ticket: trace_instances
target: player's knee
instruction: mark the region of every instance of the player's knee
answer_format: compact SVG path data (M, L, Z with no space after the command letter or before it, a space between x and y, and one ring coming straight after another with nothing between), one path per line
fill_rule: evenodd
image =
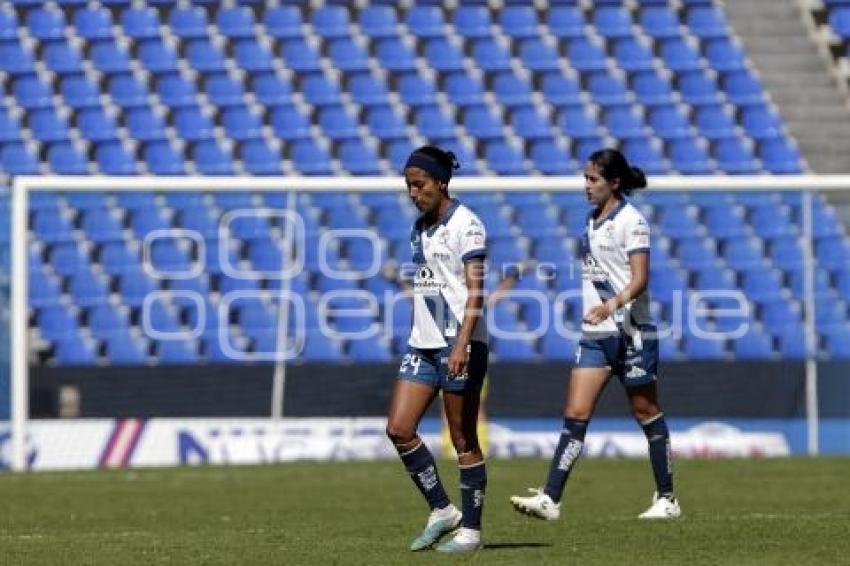
M648 402L642 403L634 403L632 406L632 412L634 417L638 422L642 423L656 416L661 412L661 408L656 404Z
M399 446L407 444L413 441L416 437L416 430L412 427L396 423L388 423L385 431L388 438L392 441L394 445Z
M568 404L563 415L567 418L577 420L589 421L592 415L592 407L584 407L586 406Z

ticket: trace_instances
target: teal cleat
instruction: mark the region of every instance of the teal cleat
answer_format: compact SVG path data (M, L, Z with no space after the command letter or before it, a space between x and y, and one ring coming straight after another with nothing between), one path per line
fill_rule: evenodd
M451 504L447 508L435 511L431 513L426 526L422 533L411 543L410 551L419 551L429 548L443 536L457 528L461 521L462 515L460 511Z
M445 542L436 547L437 552L450 553L462 553L475 552L481 549L482 545L479 531L471 529L461 528L452 539Z

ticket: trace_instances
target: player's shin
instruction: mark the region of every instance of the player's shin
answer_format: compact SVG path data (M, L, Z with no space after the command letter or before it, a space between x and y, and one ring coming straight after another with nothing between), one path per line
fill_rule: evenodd
M560 502L567 479L574 464L582 452L588 421L584 420L565 418L563 428L551 463L546 485L543 491L556 503Z
M405 467L414 483L428 503L432 510L445 508L450 502L440 479L433 456L427 446L417 437L414 441L405 445L397 445L400 457Z
M485 462L483 460L472 464L459 464L460 478L460 487L463 519L462 526L468 529L481 530L481 522L487 479Z
M650 459L656 484L656 489L659 497L673 496L672 461L670 442L670 434L662 412L653 417L641 423L648 442Z

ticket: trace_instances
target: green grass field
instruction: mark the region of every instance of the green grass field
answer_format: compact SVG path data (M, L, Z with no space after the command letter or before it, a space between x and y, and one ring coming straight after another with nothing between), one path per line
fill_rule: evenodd
M0 475L0 564L206 564L409 564L443 562L479 562L485 564L795 564L850 564L850 459L787 460L677 461L677 489L686 517L674 523L644 523L634 518L647 504L652 491L648 461L583 460L571 479L561 521L543 523L514 513L507 497L543 481L547 463L537 460L491 461L485 511L485 549L471 556L443 556L431 551L412 555L405 548L424 523L427 510L398 462L328 464L302 463L265 467ZM439 467L451 495L456 495L457 471L453 462L443 461Z

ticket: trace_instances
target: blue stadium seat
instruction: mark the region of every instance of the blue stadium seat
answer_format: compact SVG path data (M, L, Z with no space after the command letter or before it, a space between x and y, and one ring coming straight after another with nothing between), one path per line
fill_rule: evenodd
M707 41L704 45L704 53L711 67L721 73L744 70L747 66L746 61L746 57L742 49L739 44L728 37L724 35L722 37Z
M15 76L31 74L35 70L33 53L29 50L25 50L15 41L0 43L0 70Z
M172 73L178 71L178 61L176 52L159 38L140 41L138 45L138 58L142 65L149 71L155 74L164 73ZM187 55L197 53L200 45L205 45L211 50L214 48L205 41L201 40L196 40L189 44Z
M281 159L280 153L273 149L264 140L248 140L241 146L241 158L248 172L255 175L277 175L282 174Z
M577 165L571 160L568 152L560 148L552 140L544 139L534 142L531 146L529 155L533 162L536 169L542 173L548 175L566 175L575 173L577 170Z
M101 8L88 8L75 11L74 16L74 29L77 35L87 40L107 39L113 37L112 25L113 25L111 14L108 10Z
M342 167L351 173L357 175L378 175L382 173L378 163L378 155L372 148L358 139L342 142L339 148L339 157Z
M637 139L625 140L621 149L628 158L629 161L642 169L645 173L662 175L669 172L670 167L658 145L647 141L643 138Z
M290 156L295 166L302 174L313 175L327 175L332 173L330 161L330 156L327 150L310 140L300 140L292 143L290 152Z
M386 105L389 101L389 90L386 81L381 78L374 77L367 73L361 73L351 76L348 82L346 90L350 93L353 101L364 106L381 105Z
M76 125L81 134L88 140L95 142L101 142L112 141L118 139L118 134L117 123L113 115L109 114L99 107L87 108L78 110L76 118Z
M403 118L395 112L393 108L389 106L377 106L367 110L365 121L370 130L373 135L382 140L407 139L407 125Z
M711 165L710 158L705 148L693 138L685 138L687 139L675 140L671 142L668 154L675 168L684 174L709 174L713 172Z
M228 152L220 145L214 141L209 140L207 141L201 141L195 144L191 153L199 172L208 175L220 175L233 174L234 170L232 159Z
M125 123L129 132L132 137L141 142L154 141L162 141L166 139L165 124L163 118L148 107L139 107L125 110Z
M702 136L710 140L717 140L737 137L737 126L732 114L725 105L704 105L695 109L694 121Z
M146 363L148 358L148 345L145 340L131 336L129 332L116 332L105 338L106 352L106 356L112 364L119 365L136 365Z
M273 107L290 104L292 99L292 86L290 82L277 76L273 73L262 73L253 75L252 83L253 85L252 91L257 98L258 102L266 106Z
M693 71L703 69L705 65L702 60L698 49L695 43L684 37L675 37L667 39L661 41L659 52L661 58L668 69L676 72Z
M369 56L364 48L350 38L341 38L328 41L327 53L335 68L345 73L361 71L368 71L370 67Z
M165 175L174 174L185 174L185 162L183 158L169 142L163 141L154 141L145 145L142 153L148 168L152 173Z
M491 27L493 23L486 7L466 5L460 5L454 12L452 22L458 34L466 38L473 38L489 36Z
M97 361L97 355L94 342L77 334L74 334L69 336L56 339L54 343L54 354L57 363L63 366L88 366L95 365Z
M602 46L585 38L577 38L569 41L567 47L567 56L572 66L579 71L602 71L607 69L607 56Z
M729 266L735 270L763 269L765 265L765 260L762 242L756 238L742 238L723 241L723 256Z
M498 174L503 175L519 175L528 174L529 170L525 163L523 154L513 146L501 141L495 141L487 144L485 151L485 158L490 168Z
M419 133L427 138L449 138L454 136L454 130L455 126L451 118L444 113L439 107L433 107L427 106L417 110L415 119L415 123Z
M470 134L477 139L486 140L499 139L503 139L503 127L501 119L492 112L488 106L475 106L466 109L463 114L462 124Z
M147 86L143 84L131 75L114 75L109 80L109 93L113 101L120 106L124 108L138 107L147 105L149 93ZM85 85L90 86L85 89L92 94L99 93L92 84L84 79L78 79ZM87 104L85 106L95 106L99 104Z
M33 37L41 41L63 39L66 24L65 17L63 12L55 9L45 8L33 10L29 12L26 17L26 23L30 33Z
M774 139L783 135L783 127L781 118L777 113L765 105L756 105L742 108L741 113L741 123L748 135L758 140Z
M66 142L53 144L48 148L47 155L47 160L52 170L58 174L79 175L88 173L88 163L84 155L73 144Z
M336 82L320 75L312 75L312 74L303 79L302 84L303 93L309 103L317 106L332 105L340 104L342 100L340 89Z
M82 307L87 307L106 303L109 298L110 290L108 277L102 274L95 274L89 269L80 269L69 277L68 288L68 293L75 305Z
M656 65L652 51L647 42L629 36L621 39L615 42L613 54L620 68L628 72L649 71L654 71Z
M736 359L746 360L750 359L755 360L764 360L771 359L774 355L773 342L770 336L754 329L749 329L751 330L733 342L733 351Z
M13 92L15 99L23 108L28 109L42 108L52 106L52 98L53 94L50 88L42 81L36 77L25 76L19 78L14 81Z
M781 279L781 273L775 270L754 269L743 272L742 281L742 290L749 299L758 302L773 302L784 298L783 291L783 285Z
M430 66L439 72L447 72L463 70L465 66L463 53L455 46L440 39L434 39L427 42L424 47L424 56Z
M682 26L678 16L670 7L664 6L648 6L642 8L639 20L643 31L652 37L658 39L676 37L680 35Z
M587 82L587 88L590 93L592 100L603 106L625 105L630 103L633 98L622 81L612 76L605 73L594 73L589 75Z
M261 118L245 106L234 106L221 111L220 117L221 123L228 137L238 142L243 142L261 137L263 125Z
M558 118L557 124L565 134L572 138L591 138L599 135L599 126L593 114L583 107L569 107L562 110Z
M556 106L577 105L582 104L583 96L581 89L577 80L571 77L566 77L558 73L547 73L542 76L540 89L544 97L547 102Z
M335 141L359 138L358 125L353 116L342 106L329 106L319 110L317 122L321 127L324 135Z
M219 32L230 39L251 37L255 37L255 20L252 10L247 7L241 6L222 9L217 12L216 17L216 21Z
M343 6L338 6L328 5L314 10L311 15L311 23L315 32L322 37L327 38L348 36L350 34L348 10Z
M523 40L519 43L518 52L518 56L525 68L535 72L558 71L560 68L560 56L555 47L537 37L528 39ZM492 40L486 39L485 42L491 42ZM475 60L480 61L477 55ZM484 68L480 62L479 67Z
M389 6L373 5L369 5L359 12L357 21L360 28L367 36L374 38L381 37L394 36L398 34L398 21L395 8Z
M733 103L737 105L760 104L765 101L765 97L763 87L759 79L746 69L745 71L727 73L723 80L724 88L727 98Z
M560 39L567 38L571 39L583 36L585 31L586 22L582 11L579 7L572 5L553 5L548 8L545 18L545 21L550 32Z
M726 172L736 174L754 174L760 171L756 158L750 145L747 141L740 138L730 138L717 141L714 146L714 156L719 167Z
M113 39L108 39L95 42L91 45L89 55L95 68L100 71L108 74L115 73L125 73L130 71L130 63L129 56L125 48L118 46Z
M654 72L637 72L632 75L631 82L631 86L637 101L645 106L659 106L668 107L674 105L674 93L670 81L666 78L653 71Z
M605 125L611 134L620 140L625 140L636 138L643 140L647 139L649 131L641 115L631 106L618 106L609 108L606 112L604 121Z
M265 10L263 17L263 24L268 34L277 39L281 39L299 37L302 33L301 29L303 24L300 7L292 5L271 7Z
M704 222L708 230L709 235L718 239L723 239L746 236L748 233L744 216L744 209L741 207L717 206L705 208L704 218Z
M802 157L794 142L785 138L778 138L772 139L765 139L760 142L758 153L765 169L774 174L796 174L802 172Z
M95 158L98 167L102 173L114 175L130 175L138 172L136 161L133 158L125 149L120 142L108 142L106 143L98 144L95 150Z
M245 91L241 82L222 74L223 75L213 75L207 78L205 89L210 100L213 104L219 107L224 107L243 104L245 97Z
M276 136L286 141L305 140L311 138L311 124L307 116L306 116L294 106L287 106L274 107L271 112L270 121Z
M48 306L38 309L36 319L41 336L49 340L54 340L73 337L78 334L79 327L77 317L70 312L65 306L58 305Z
M593 23L596 29L603 37L610 38L615 38L630 37L632 34L632 20L629 12L626 8L611 6L600 6L594 12Z
M222 72L226 70L225 59L223 51L210 41L205 39L197 39L195 40L187 41L186 46L185 56L191 67L197 71L204 73ZM168 57L167 53L160 56L163 57Z
M0 167L4 171L10 174L16 175L39 174L39 163L35 155L30 151L21 143L5 143L0 148Z
M188 141L198 141L211 139L214 134L214 125L212 119L199 106L188 106L173 110L173 119L174 125L179 135L184 139Z
M52 41L44 45L41 58L50 70L61 75L68 74L81 73L83 70L82 62L79 51L69 45L64 41Z
M405 104L412 107L416 107L424 105L432 105L436 103L437 99L436 87L432 81L413 73L405 73L399 77L398 82L397 90L400 97Z
M29 115L29 126L35 138L42 142L55 142L68 140L70 134L67 120L63 115L58 113L52 108L33 109Z
M149 7L147 8L132 8L125 10L121 13L121 23L124 33L128 36L134 39L142 39L159 37L159 22L156 9Z
M43 307L59 305L62 292L60 286L59 280L51 274L46 273L44 269L40 267L30 267L28 274L28 281L29 303L31 308L39 309Z
M724 37L728 36L730 30L723 12L720 8L713 6L697 6L688 10L686 17L686 22L691 32L702 39L711 38Z
M414 52L398 38L391 37L378 40L375 42L374 53L380 62L381 66L389 72L395 72L414 71L417 69L416 62L416 56Z
M209 24L206 12L204 9L197 6L191 7L180 7L173 10L169 15L168 24L172 32L182 39L189 39L206 37L207 31L207 27Z
M305 360L329 362L343 362L345 358L337 341L330 339L321 332L316 330L306 332L306 335L303 350L301 354Z
M83 76L72 75L64 77L61 82L60 92L65 103L74 109L96 106L100 105L100 90Z
M459 106L480 105L485 103L485 91L482 82L476 78L463 72L451 73L446 75L444 83L444 91L453 104Z
M530 6L506 6L499 12L498 22L503 33L514 39L533 37L538 36L538 28L540 22L534 8Z
M677 81L679 92L683 101L694 106L705 104L715 104L723 101L723 97L718 90L715 80L708 74L700 69L692 72L678 73L678 81Z

